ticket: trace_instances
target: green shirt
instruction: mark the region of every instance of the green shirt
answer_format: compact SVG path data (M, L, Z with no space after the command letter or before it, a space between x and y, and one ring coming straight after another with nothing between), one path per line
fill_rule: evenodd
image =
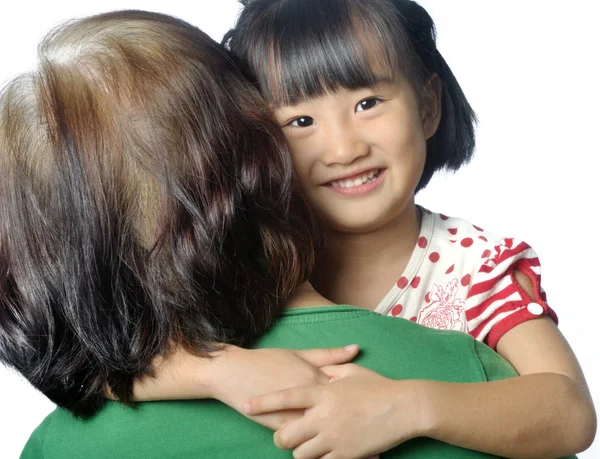
M131 409L112 401L91 419L82 421L59 409L50 414L33 433L22 454L21 459L46 458L50 459L165 458L291 458L291 452L278 450L273 444L271 431L250 421L232 409L215 400L156 402L142 403ZM367 310L343 306L291 309L255 344L257 348L282 347L296 349L342 346L353 343L360 344L361 355L354 361L385 376L396 379L426 379L461 383L495 380L516 376L515 370L491 349L463 333L439 331L423 327L406 320L379 315ZM483 458L492 456L459 448L429 439L419 438L407 442L382 455L382 457L423 458Z

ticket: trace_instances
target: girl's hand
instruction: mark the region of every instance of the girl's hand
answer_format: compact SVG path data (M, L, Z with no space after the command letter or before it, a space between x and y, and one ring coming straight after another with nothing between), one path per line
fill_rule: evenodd
M335 365L351 361L358 354L358 346L352 345L345 348L319 349L297 351L285 349L269 349L249 350L238 348L230 348L213 359L209 368L203 365L203 372L209 370L210 378L211 396L241 412L243 402L252 397L299 386L309 387L329 383L330 377L319 369L326 365ZM302 416L302 411L292 409L256 416L252 416L252 420L274 430L280 429L287 423Z
M305 410L304 416L288 423L276 432L274 438L276 446L282 449L293 449L295 459L329 457L357 458L364 457L386 451L403 442L421 434L419 398L416 381L394 381L357 365L349 364L321 368L331 379L331 384L292 388L249 400L244 406L244 411L252 416L289 410Z

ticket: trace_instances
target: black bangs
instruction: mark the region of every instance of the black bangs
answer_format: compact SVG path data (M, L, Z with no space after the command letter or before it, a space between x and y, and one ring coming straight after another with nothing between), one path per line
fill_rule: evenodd
M431 91L430 78L436 74L441 84L441 117L437 131L427 142L427 157L424 171L416 191L425 187L435 172L443 169L457 170L470 159L474 151L476 116L451 69L437 48L435 24L427 11L415 1L407 0L240 0L243 6L235 26L224 35L223 44L247 64L256 77L262 93L273 106L291 105L341 89L355 89L377 85L382 80L408 80L421 103L427 103L426 92Z
M385 8L385 4L371 5L366 2L341 2L337 0L306 0L302 2L281 2L278 6L265 13L248 39L254 42L253 54L249 60L252 68L258 77L263 94L276 106L296 104L308 98L321 96L325 93L343 88L351 90L376 85L381 79L394 80L404 71L406 66L400 56L411 55L407 46L401 46L408 42L403 35L403 29L393 9ZM268 72L264 71L266 62L270 63ZM385 46L384 43L395 43L397 46Z

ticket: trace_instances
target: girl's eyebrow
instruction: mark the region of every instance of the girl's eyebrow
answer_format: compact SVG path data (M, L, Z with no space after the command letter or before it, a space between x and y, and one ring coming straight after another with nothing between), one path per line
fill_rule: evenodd
M391 86L397 82L392 78L387 76L375 76L372 82L354 88L353 90L363 90L367 89L374 90L381 89L386 86Z
M396 80L388 76L379 75L375 75L375 76L371 84L367 84L350 89L350 90L355 91L369 89L373 90L380 89L385 86L389 86L395 84ZM308 96L299 99L296 103L292 104L288 104L281 102L275 103L270 105L272 110L277 110L283 108L294 108L311 99L319 99L325 96L323 95L321 96Z
M377 88L383 86L390 85L394 84L394 80L391 77L387 76L375 76L375 78L372 84L364 86L366 87L364 88Z
M394 82L392 78L388 76L376 76L375 78L374 85L391 84L395 83Z

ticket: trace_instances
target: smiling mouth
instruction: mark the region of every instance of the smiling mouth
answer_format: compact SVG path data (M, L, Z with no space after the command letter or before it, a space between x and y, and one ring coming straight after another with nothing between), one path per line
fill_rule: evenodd
M368 172L351 178L328 182L328 186L335 188L350 188L370 183L376 180L380 175L383 169L374 169Z

